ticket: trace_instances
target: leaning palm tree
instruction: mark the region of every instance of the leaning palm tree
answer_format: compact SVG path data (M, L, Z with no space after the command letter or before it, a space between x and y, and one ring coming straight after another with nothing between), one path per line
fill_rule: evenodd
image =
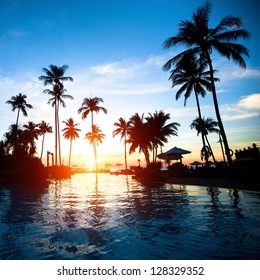
M245 29L241 28L243 24L243 20L237 17L229 16L224 17L215 28L209 28L209 19L211 12L212 6L213 5L206 1L193 13L192 20L187 20L181 21L179 30L176 36L168 38L163 45L165 48L169 48L173 46L184 45L189 49L182 52L171 59L163 66L163 70L169 70L173 67L189 52L193 52L204 60L206 59L210 72L210 77L212 89L212 93L216 116L221 133L229 165L233 164L228 143L224 128L220 114L219 109L214 80L213 64L211 58L211 54L213 49L228 59L232 59L242 67L245 68L246 64L242 56L244 55L249 56L249 50L242 45L233 42L241 38L245 39L249 38L249 34Z
M184 106L186 106L187 99L189 98L192 92L194 92L198 113L199 119L202 119L200 106L199 101L199 94L202 98L206 96L206 90L211 91L210 71L206 71L207 65L207 61L196 57L194 53L187 53L176 65L175 69L172 70L169 78L172 82L172 87L181 85L176 94L176 100L178 100L184 92ZM203 147L205 147L205 141L203 131L201 134ZM220 80L218 78L214 78L215 82ZM208 166L208 159L206 155L206 163Z
M206 158L211 155L213 159L214 162L216 162L211 146L207 137L208 134L211 133L218 133L219 135L218 123L211 118L206 118L208 119L202 118L195 118L191 124L191 126L190 124L191 129L196 129L197 131L197 135L201 134L204 135L205 138L207 142L208 148L206 148L206 145L203 146L202 151L205 155L203 156Z
M57 165L57 160L58 152L56 151L59 151L59 162L61 166L61 156L60 139L59 118L59 106L60 104L65 105L61 99L59 98L64 97L65 97L63 94L65 90L63 84L64 81L73 81L73 78L68 76L64 76L66 71L69 67L66 65L64 65L60 67L53 65L49 65L49 69L45 68L41 68L45 75L40 75L39 80L43 81L44 86L45 85L51 85L53 86L53 90L47 90L43 91L49 93L49 91L52 91L52 95L54 96L53 103L54 101L53 105L55 108L55 165Z
M129 133L130 126L130 122L128 121L127 121L121 117L120 117L118 121L114 123L114 126L117 127L112 133L113 137L120 134L121 136L120 140L124 139L124 145L125 149L124 153L125 163L125 167L126 171L128 169L127 164L127 136Z
M54 132L52 130L52 126L50 126L49 122L48 124L43 120L42 119L41 123L38 124L38 129L39 135L40 135L44 136L42 138L42 145L40 158L42 161L42 157L44 148L44 142L46 133L50 133Z
M26 109L32 109L33 107L32 105L27 103L26 100L27 96L20 93L18 95L14 96L12 96L10 100L6 101L6 104L10 104L12 107L12 111L18 110L17 114L16 123L16 127L18 127L18 124L20 111L22 111L22 112L24 116L28 116Z
M107 113L107 109L99 105L100 102L104 102L102 98L96 97L92 98L85 98L81 106L78 110L78 114L82 114L82 118L83 120L86 119L89 114L91 114L91 128L94 124L93 115L94 111L96 113L100 113L98 112L103 111L106 115Z
M92 143L93 145L94 150L95 164L95 169L97 173L97 147L99 143L102 143L104 138L105 138L105 134L103 134L101 130L100 130L98 126L94 125L92 125L92 131L85 134L85 139L88 139L91 145Z
M71 158L72 144L72 140L76 140L74 139L79 138L79 136L78 132L81 131L80 129L76 127L76 126L80 125L78 123L74 123L74 120L71 118L70 118L67 120L62 122L67 126L62 130L64 132L63 135L65 138L70 140L70 144L69 159L69 166L70 168Z
M149 113L149 117L146 117L148 127L148 131L150 139L150 141L152 145L153 158L153 162L155 162L157 157L157 150L159 146L161 147L166 143L168 142L168 138L171 136L178 136L178 126L180 126L180 124L176 122L172 122L168 124L166 124L169 119L170 121L170 113L166 114L162 111L160 109L159 113L157 110L154 114Z

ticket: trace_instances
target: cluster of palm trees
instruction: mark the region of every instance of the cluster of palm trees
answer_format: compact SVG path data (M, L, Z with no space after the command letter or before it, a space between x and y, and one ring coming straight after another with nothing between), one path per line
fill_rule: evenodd
M191 124L191 129L195 128L202 138L202 156L207 162L211 155L215 161L213 152L206 135L211 132L219 133L220 141L224 146L223 157L227 159L228 163L233 164L228 143L219 109L215 84L219 79L215 77L215 72L211 58L212 51L216 50L223 56L236 62L242 67L246 67L243 55L249 56L248 50L243 45L233 42L241 38L245 39L249 37L249 33L242 27L243 22L239 17L225 16L215 28L209 28L209 18L211 13L212 5L206 1L192 14L192 20L181 21L177 35L169 38L164 42L163 47L167 48L182 45L188 48L164 63L163 70L171 72L169 79L172 83L172 87L180 86L176 93L176 100L184 93L184 106L193 91L196 100L198 116ZM127 144L130 154L138 150L144 154L147 165L156 161L158 149L167 143L169 136L177 136L179 122L167 123L171 116L161 111L157 111L153 114L149 113L147 117L136 113L127 120L121 118L113 124L116 128L112 133L113 137L120 135L125 147L125 166L127 170ZM27 109L33 109L32 105L26 102L27 96L20 93L16 96L12 96L6 103L12 106L12 111L17 110L16 124L11 126L9 131L5 135L5 146L8 153L14 153L19 150L32 157L36 152L35 140L42 135L42 146L40 157L42 159L45 135L52 132L52 127L44 121L37 125L31 121L24 125L22 129L18 127L20 113L27 117ZM43 68L44 75L39 77L45 86L50 85L51 89L44 89L43 93L50 95L48 102L54 109L55 157L55 165L61 165L60 125L59 112L60 107L65 107L64 99L74 99L71 95L66 94L64 82L73 81L72 77L64 75L69 66L65 65L59 67L51 64L48 68ZM96 167L97 171L97 146L104 140L105 136L102 131L94 122L94 113L102 112L107 114L107 109L99 105L104 100L98 97L84 98L83 102L78 111L83 120L91 115L91 130L84 135L93 146ZM217 122L210 118L205 119L202 115L198 97L205 97L207 90L212 93ZM67 126L62 130L64 138L70 140L69 167L71 162L72 141L79 137L79 128L72 118L62 122Z
M156 160L158 148L163 147L164 144L168 142L168 138L171 136L177 136L178 127L180 124L176 122L173 122L166 124L170 118L170 114L167 114L162 111L157 111L153 114L149 113L147 117L144 117L144 114L140 115L137 113L131 116L129 120L119 118L118 122L113 123L116 128L113 132L113 137L119 134L124 141L125 149L125 167L127 170L127 144L131 145L130 146L129 151L130 154L136 151L136 149L139 149L139 153L142 152L145 158L147 166L151 164L150 156L150 152L152 152L152 162L155 162Z
M202 122L202 118L200 109L198 96L205 97L206 90L211 91L218 125L220 133L221 139L224 145L225 153L229 165L233 164L228 142L220 114L217 97L215 83L218 79L214 77L215 72L213 66L211 55L214 49L222 56L233 60L245 69L246 64L242 56L244 55L249 56L249 50L242 45L233 42L241 38L245 39L249 38L249 34L246 30L242 28L243 20L237 17L229 16L224 17L215 28L209 28L209 18L212 10L212 6L207 0L192 14L192 20L184 20L180 22L177 35L169 38L164 42L163 47L168 48L181 45L186 47L187 49L178 54L169 60L164 64L163 69L167 71L171 70L171 74L169 78L172 82L173 87L181 85L180 89L176 92L176 100L184 93L185 103L187 99L193 91L195 95L198 109L199 121ZM206 150L205 137L203 129L201 132L204 152Z

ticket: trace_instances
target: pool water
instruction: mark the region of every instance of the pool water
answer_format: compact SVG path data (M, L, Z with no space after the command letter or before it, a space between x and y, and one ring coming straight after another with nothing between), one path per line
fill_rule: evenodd
M186 185L158 184L143 185L130 176L102 174L74 174L71 179L55 181L40 185L0 185L0 259L26 260L37 259L96 259L105 260L194 259L260 259L260 192L244 191L239 191L232 189L215 188Z

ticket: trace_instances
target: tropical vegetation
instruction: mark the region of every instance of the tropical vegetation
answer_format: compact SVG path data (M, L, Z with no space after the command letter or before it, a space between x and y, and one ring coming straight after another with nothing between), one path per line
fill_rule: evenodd
M245 69L246 65L242 55L249 56L249 52L247 48L240 44L234 42L240 39L246 39L250 37L248 31L242 28L244 22L241 18L226 15L214 29L209 26L209 20L213 6L206 0L192 15L192 20L184 20L180 22L178 31L176 35L167 39L163 44L164 49L182 45L186 47L187 49L173 57L164 64L163 69L166 70L174 69L178 63L182 63L183 59L186 60L186 56L194 55L203 62L206 61L209 69L212 95L218 124L223 141L228 162L231 166L232 160L228 142L222 121L218 103L214 77L213 63L212 58L212 51L215 50L222 56L226 58L231 59Z
M213 67L212 52L216 51L222 56L234 61L245 69L246 65L243 56L250 56L247 48L235 41L249 38L249 34L242 26L243 22L240 18L229 16L224 17L214 29L209 26L212 5L206 1L192 14L192 19L181 21L176 35L165 40L162 47L167 48L179 46L184 46L185 50L177 54L163 65L163 70L170 71L170 80L174 89L177 87L176 94L176 101L183 95L185 107L193 92L195 98L198 115L189 127L197 130L197 135L201 134L202 144L202 156L207 162L211 155L215 161L213 150L207 137L209 133L218 133L221 141L224 145L225 154L229 165L233 165L228 142L220 114L215 83L219 81L215 76L216 71ZM120 141L123 140L125 169L128 169L127 156L127 146L129 155L136 152L143 153L147 166L151 167L156 163L158 151L162 152L164 145L173 137L177 137L180 124L173 121L171 115L161 110L142 114L136 112L127 119L120 116L114 124L115 129L111 132L113 137L120 136ZM24 162L31 167L37 165L40 170L43 166L42 164L44 147L45 135L52 132L52 126L44 120L37 124L30 120L26 124L20 125L20 114L28 116L27 109L33 109L32 105L26 102L28 97L24 94L20 93L10 98L6 103L11 106L13 112L17 111L15 124L11 124L0 143L1 172L9 166L14 166L18 169ZM47 103L54 107L54 126L55 142L54 147L55 167L62 165L60 127L60 107L66 108L65 99L74 99L67 91L64 86L64 82L72 82L73 78L64 74L70 68L66 65L58 66L52 64L47 68L42 68L43 74L39 78L43 85L51 87L42 91L50 97ZM102 144L106 136L101 129L94 121L94 115L100 112L107 114L107 109L100 104L104 102L103 98L91 96L83 99L81 106L77 111L85 121L90 115L90 130L84 135L93 147L96 171L98 170L97 161L97 146ZM70 141L68 166L71 166L72 145L73 141L80 137L78 125L72 117L62 122L66 125L62 130L64 138ZM208 91L212 95L217 121L203 115L199 100L207 95ZM41 150L38 155L36 141L41 135Z

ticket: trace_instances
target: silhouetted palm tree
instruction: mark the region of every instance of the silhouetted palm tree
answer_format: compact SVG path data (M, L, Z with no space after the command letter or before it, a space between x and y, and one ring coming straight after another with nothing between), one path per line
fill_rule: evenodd
M48 104L51 104L52 108L53 106L55 110L55 157L55 165L57 165L57 149L59 152L59 162L61 166L61 156L60 139L59 116L59 112L60 104L62 107L66 107L66 105L63 99L69 99L73 100L74 98L70 95L65 94L66 90L67 89L64 89L62 85L58 84L57 84L53 86L53 90L47 89L46 88L43 92L53 96L53 97L48 100Z
M96 173L97 171L97 147L99 143L102 143L104 138L105 138L105 134L103 134L101 130L96 125L92 125L92 131L87 133L86 132L85 139L89 139L90 144L93 144L94 154L95 159L95 163Z
M64 132L63 135L65 138L70 140L70 144L69 159L69 164L68 164L70 167L71 160L72 142L72 140L76 140L74 139L79 138L79 136L78 132L80 131L82 131L78 128L75 127L79 125L78 123L74 123L74 120L71 118L70 118L67 120L62 122L67 126L62 130Z
M114 137L120 134L121 136L120 140L122 140L124 137L124 145L125 149L124 153L125 163L125 169L128 169L127 162L127 136L129 133L130 126L130 122L128 121L127 121L121 117L120 117L117 123L116 121L114 124L114 126L118 127L112 132L113 136Z
M149 133L148 125L144 118L144 114L141 115L141 116L137 113L132 116L131 116L129 120L130 123L129 136L126 142L130 144L129 152L130 154L136 151L137 148L139 148L139 153L142 151L145 157L146 163L148 166L150 163L150 158L149 149L151 149L151 143Z
M22 111L22 112L24 116L28 116L26 109L32 109L33 107L32 105L27 103L26 100L27 96L20 93L18 95L10 97L12 98L6 102L6 104L10 104L12 107L12 111L18 110L17 115L16 123L16 127L18 128L18 124L20 111Z
M45 74L46 75L41 75L38 79L42 81L45 86L49 84L53 86L53 90L44 90L45 93L52 94L53 98L51 102L51 98L48 103L52 102L52 104L52 105L55 109L55 165L57 165L57 158L58 152L56 151L59 151L59 162L61 166L61 155L60 140L59 117L59 107L60 103L65 108L65 104L62 98L68 98L73 99L73 97L69 95L64 95L65 90L63 84L64 81L73 81L73 78L68 76L64 76L66 71L69 67L66 65L64 65L60 67L54 65L50 65L48 70L47 68L42 68L42 70Z
M66 71L69 69L68 65L64 65L60 67L50 64L52 65L49 65L49 69L45 68L42 68L42 71L46 74L39 77L39 80L43 81L44 86L48 85L58 85L56 84L62 85L64 81L73 81L73 78L68 76L64 76Z
M207 149L205 145L203 146L203 150L205 153L205 159L207 156L207 151L209 151L209 156L211 155L213 158L214 162L216 162L213 152L213 151L207 137L208 133L219 133L218 124L218 123L211 118L206 118L208 119L202 118L198 118L194 119L190 126L192 130L193 129L196 129L197 131L197 135L202 134L203 134L207 142L208 148L210 149Z
M38 131L39 135L40 135L44 136L42 138L42 145L40 158L42 161L42 158L44 147L45 134L47 133L51 133L53 132L52 130L52 126L50 126L49 122L48 124L44 121L42 119L41 123L38 124Z
M180 126L180 124L176 122L171 122L173 123L166 124L167 121L170 120L170 114L166 114L162 111L157 112L157 111L153 114L149 113L149 116L145 119L147 120L148 130L150 141L152 146L153 158L153 162L155 162L156 161L157 153L158 146L162 147L164 144L168 142L168 137L173 136L178 136L178 126Z
M189 49L182 52L171 59L163 66L163 70L169 70L189 52L193 52L203 59L206 59L209 67L212 89L213 100L217 119L223 140L228 161L229 164L232 164L232 160L228 143L223 124L220 115L214 80L214 75L213 66L211 58L211 54L213 49L220 53L221 55L238 63L241 67L245 68L246 66L245 62L242 56L243 55L249 56L249 50L242 45L232 42L241 38L245 39L249 38L249 34L246 30L241 28L243 24L243 20L237 17L229 16L224 17L215 28L209 28L209 18L211 13L212 5L207 1L202 5L193 13L191 21L185 20L179 24L180 27L176 36L168 38L163 45L165 48L169 48L173 46L184 45Z
M28 142L29 143L28 150L28 155L32 157L36 152L36 145L35 140L39 139L38 138L39 133L38 129L38 125L31 121L29 121L28 124L23 125L24 129L24 137Z
M78 113L81 114L82 114L82 118L83 120L86 119L89 114L91 114L91 128L94 124L93 117L93 112L98 113L101 111L103 111L106 115L107 113L107 109L99 105L100 102L104 102L102 98L96 97L92 98L92 97L90 98L85 98L82 103L81 108L78 109Z
M211 91L211 86L210 71L205 71L207 67L207 63L206 61L196 57L194 53L187 53L176 65L175 69L172 70L169 79L172 80L172 87L176 86L181 85L180 89L176 92L176 101L180 98L181 94L184 93L184 106L186 106L186 101L190 96L193 91L195 96L199 119L202 119L199 101L199 95L205 98L206 94L206 90ZM205 141L204 137L203 132L201 134L203 147L205 147ZM220 80L214 77L214 81L218 81ZM207 156L205 158L208 166L208 160Z

